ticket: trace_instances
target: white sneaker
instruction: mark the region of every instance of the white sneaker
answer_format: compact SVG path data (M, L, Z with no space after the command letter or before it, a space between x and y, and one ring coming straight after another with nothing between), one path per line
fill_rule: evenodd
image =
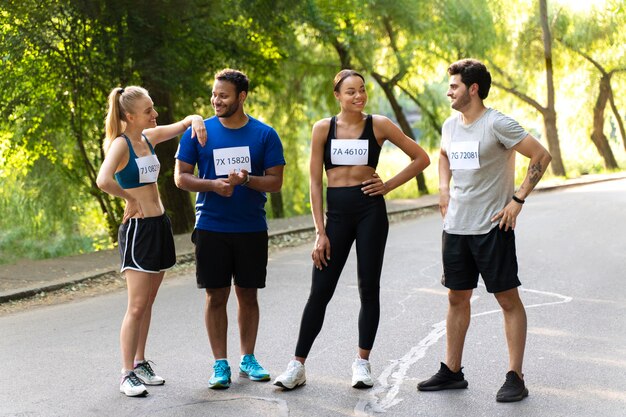
M146 385L161 385L165 383L165 381L161 376L156 375L149 362L151 361L143 361L134 367L134 372L141 382Z
M352 387L357 388L371 388L374 384L374 383L371 377L371 370L370 361L359 358L356 358L352 365L352 369L353 373L352 378Z
M144 396L148 394L146 388L138 378L135 373L131 371L123 375L120 384L120 392L130 397L139 396Z
M293 389L306 383L305 368L303 364L295 360L291 360L289 363L286 371L275 379L274 384L289 390Z

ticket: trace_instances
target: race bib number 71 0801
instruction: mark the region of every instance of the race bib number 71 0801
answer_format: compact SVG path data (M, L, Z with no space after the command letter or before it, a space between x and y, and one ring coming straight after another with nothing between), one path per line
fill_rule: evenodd
M233 171L238 172L244 169L249 172L251 172L251 164L250 151L248 146L243 146L241 147L234 147L215 149L213 150L215 170L217 176L226 175Z
M450 148L448 152L448 157L450 164L450 169L455 170L459 170L480 169L479 151L479 141L465 141L463 142L453 142L450 144Z
M139 183L143 184L146 183L153 183L157 181L160 168L160 163L156 155L152 154L147 156L141 157L135 159L138 168L139 174Z

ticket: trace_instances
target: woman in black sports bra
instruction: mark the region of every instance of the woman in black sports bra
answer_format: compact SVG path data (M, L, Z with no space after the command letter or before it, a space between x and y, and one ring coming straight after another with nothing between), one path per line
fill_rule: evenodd
M156 119L158 115L147 91L141 87L131 86L124 88L114 88L109 95L109 107L106 122L106 134L104 145L105 157L96 180L99 188L111 195L123 198L126 202L123 220L118 232L118 241L122 263L121 269L126 279L128 291L128 304L120 332L120 341L123 365L120 383L120 391L128 396L143 396L148 393L144 385L159 385L165 383L164 379L156 375L149 362L145 360L145 348L151 317L152 306L166 270L175 264L176 258L170 222L164 211L156 183L160 165L152 147L183 133L190 126L202 145L206 142L206 133L203 118L197 115L189 116L179 122L157 127Z
M312 254L313 268L311 292L303 313L295 355L286 372L276 379L275 384L289 390L305 383L304 364L314 341L321 329L327 305L333 294L352 245L356 240L358 271L358 282L361 305L359 316L359 342L357 356L353 364L352 387L367 388L373 386L369 358L377 330L380 310L379 299L379 286L388 229L388 223L384 195L415 177L429 165L430 161L425 151L388 118L380 115L368 115L363 112L367 99L364 76L352 70L342 70L336 76L334 82L334 94L342 109L338 115L318 121L313 127L310 163L310 201L317 236ZM377 175L376 170L382 144L387 139L410 157L411 162L395 176L385 182ZM325 223L322 194L324 169L327 177L327 210Z

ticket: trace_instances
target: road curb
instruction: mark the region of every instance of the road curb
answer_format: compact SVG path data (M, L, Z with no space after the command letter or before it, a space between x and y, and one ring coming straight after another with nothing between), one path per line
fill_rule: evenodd
M58 290L79 284L103 278L109 275L119 275L117 268L77 274L73 277L63 278L52 283L28 288L0 293L0 304L32 297L45 293ZM401 221L418 214L438 209L438 198L435 194L416 199L408 200L402 200L402 204L392 200L393 204L389 202L388 215L391 222ZM285 247L294 246L293 242L299 244L304 240L313 238L314 229L312 225L300 226L289 229L278 230L268 232L270 248L276 249ZM533 192L547 192L567 188L615 180L626 179L626 171L614 174L606 175L591 175L552 184L541 184ZM195 261L193 251L181 251L177 256L177 266L185 265Z

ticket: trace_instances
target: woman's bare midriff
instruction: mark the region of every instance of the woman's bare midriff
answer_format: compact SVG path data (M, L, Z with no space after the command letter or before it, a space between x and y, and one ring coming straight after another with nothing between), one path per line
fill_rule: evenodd
M160 199L156 182L139 187L124 190L139 202L141 208L143 213L143 217L156 217L161 216L164 212L164 208Z
M365 181L372 178L372 177L375 172L374 168L367 166L339 166L326 171L327 181L327 187L346 187L360 185Z

